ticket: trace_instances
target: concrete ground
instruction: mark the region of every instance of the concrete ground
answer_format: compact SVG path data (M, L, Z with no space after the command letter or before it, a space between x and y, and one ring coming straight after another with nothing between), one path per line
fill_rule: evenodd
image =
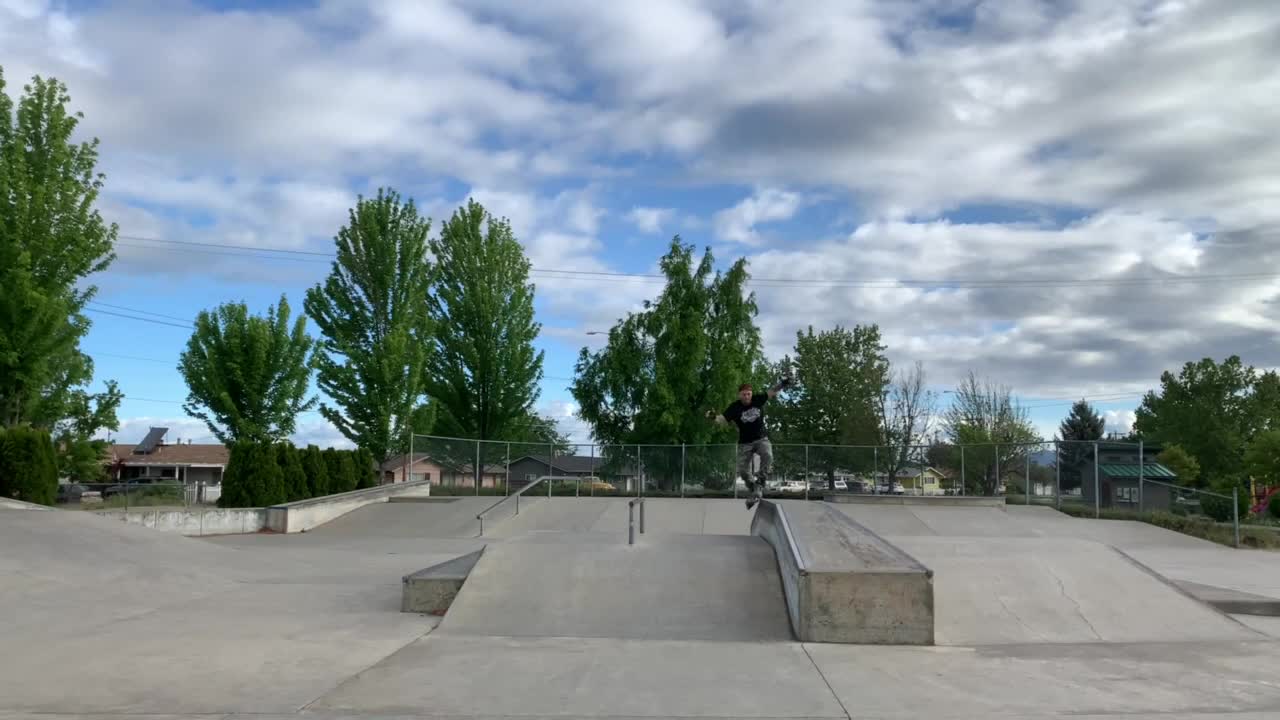
M648 500L646 533L635 546L626 546L626 500L554 498L523 503L519 517L497 512L477 539L473 515L493 500L464 497L458 502L373 505L307 534L186 539L83 513L0 512L0 718L409 718L413 717L876 718L1274 718L1280 710L1280 619L1257 617L1238 622L1189 599L1158 573L1171 572L1185 580L1271 593L1280 571L1280 556L1232 550L1137 524L1070 519L1046 509L871 508L885 515L854 515L935 569L940 639L937 647L882 647L802 644L791 641L769 551L747 535L751 513L734 500ZM485 556L444 620L399 612L400 576L487 545Z

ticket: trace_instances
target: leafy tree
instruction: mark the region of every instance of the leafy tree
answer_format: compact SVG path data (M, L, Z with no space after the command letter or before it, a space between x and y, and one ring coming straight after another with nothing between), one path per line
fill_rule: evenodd
M282 471L286 502L291 502L306 499L310 496L306 471L303 465L301 452L290 442L281 442L277 444L278 461Z
M283 503L287 501L287 492L284 475L278 460L278 454L275 443L265 442L248 442L250 461L247 465L244 483L253 507L264 507Z
M1136 413L1135 429L1144 438L1164 444L1178 444L1199 461L1202 481L1215 478L1238 478L1244 470L1244 453L1254 434L1269 429L1280 429L1280 381L1273 372L1259 373L1232 355L1219 364L1208 357L1195 363L1186 363L1177 375L1167 371L1161 374L1161 390L1147 393Z
M117 410L123 396L114 381L107 381L105 392L93 394L80 392L74 393L67 407L67 416L55 424L53 434L57 455L59 475L75 482L92 483L105 481L107 473L104 457L109 447L108 441L93 438L102 429L118 427Z
M308 446L302 454L302 462L306 477L308 492L308 497L319 497L329 494L328 489L330 485L327 459L322 450L317 446L313 444Z
M428 307L434 334L426 362L424 386L435 411L434 431L448 437L509 440L533 439L534 416L532 408L538 396L544 353L533 347L541 326L534 319L534 287L529 281L530 265L507 220L494 217L472 199L443 224L439 237L428 242L437 265ZM477 465L472 469L478 479L483 469Z
M1200 483L1201 471L1198 461L1183 448L1179 445L1173 444L1165 447L1156 457L1157 462L1174 472L1180 485L1195 486Z
M1254 481L1269 486L1275 486L1280 485L1280 429L1258 433L1250 443L1244 457L1245 469L1248 475L1252 477Z
M778 436L789 442L814 444L809 450L809 470L825 472L829 488L834 489L836 470L854 471L866 469L858 463L869 465L870 455L863 457L832 446L877 444L880 439L880 415L883 396L889 384L889 362L885 356L878 325L858 326L850 330L839 326L816 334L811 326L804 332L797 332L793 358L788 354L778 365L775 372L782 375L790 368L798 384L790 393L780 396L775 417Z
M1086 400L1082 399L1075 402L1067 416L1060 423L1058 435L1058 461L1060 465L1060 479L1062 490L1080 487L1083 482L1083 474L1092 461L1094 453L1092 442L1103 439L1105 428L1105 420Z
M217 503L219 507L228 507L232 508L252 506L253 500L245 482L249 465L253 462L251 451L254 444L247 441L229 443L229 460L224 470L221 486L221 493Z
M27 502L52 506L56 500L58 481L57 463L52 442L47 432L28 426L14 426L0 430L0 496L18 499Z
M278 307L270 306L265 317L250 316L245 303L225 303L212 312L200 311L186 349L180 356L178 368L186 381L189 392L184 408L188 414L202 420L216 437L224 443L242 440L273 442L286 438L295 431L297 415L314 407L316 398L305 399L315 358L313 341L305 332L306 317L299 314L290 330L289 323L290 309L285 297L281 296Z
M331 447L323 451L327 471L328 483L325 489L325 495L342 493L347 490L346 485L348 474L348 469L343 462L344 452Z
M1041 441L1031 422L1026 409L1012 400L1011 392L1007 387L994 385L989 381L980 382L972 372L955 391L955 400L945 414L946 432L953 443L975 446L965 448L965 475L963 481L966 488L976 488L984 494L995 495L1000 485L1000 480L1010 468L1021 468L1030 444Z
M86 389L93 376L93 363L78 347L91 324L83 312L98 290L85 280L108 267L115 257L112 248L119 229L106 223L94 207L104 179L95 170L98 158L98 139L76 144L72 140L83 114L68 112L69 97L62 82L35 76L16 103L5 93L5 81L0 68L0 208L0 344L0 427L27 423L58 434L61 466L79 477L88 474L85 459L91 452L88 439L99 429L119 427L114 414L121 397L110 382L106 392L92 396ZM98 427L86 427L85 419L99 421Z
M579 415L591 425L594 438L610 445L603 452L608 462L623 463L622 443L724 443L728 438L726 430L705 420L706 409L722 410L733 400L739 383L750 380L762 361L760 333L754 321L757 311L754 295L745 291L748 278L746 260L740 259L724 272L714 272L714 258L709 250L696 262L691 247L675 237L659 265L667 283L657 299L646 302L642 311L630 313L611 328L606 346L597 352L581 350L570 391L580 408ZM727 480L731 462L713 453L695 453L686 460L690 476L707 478L711 485ZM646 462L647 470L666 487L679 480L679 457L659 457Z
M421 401L430 324L427 312L431 267L426 255L430 221L420 218L412 200L402 203L397 192L380 190L374 200L359 199L347 223L336 235L337 255L327 280L307 291L305 309L322 332L317 382L337 405L321 404L321 413L357 446L369 449L380 463L385 460L410 429L411 414Z

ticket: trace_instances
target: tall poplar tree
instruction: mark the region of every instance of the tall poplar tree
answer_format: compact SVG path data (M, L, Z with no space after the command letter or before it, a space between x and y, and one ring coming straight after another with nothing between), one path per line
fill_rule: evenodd
M360 198L349 214L349 222L336 235L337 256L327 279L306 292L305 309L321 331L317 384L334 400L335 405L321 404L320 412L357 446L368 449L379 462L384 462L410 428L412 412L421 402L430 328L427 306L431 269L427 256L427 239L431 221L420 217L412 200L402 202L397 192L379 189L375 199Z
M83 114L68 112L69 97L63 83L35 76L15 105L5 90L5 81L0 68L0 427L27 423L58 435L59 462L67 469L86 453L89 437L101 428L117 428L116 410L123 396L111 381L104 392L93 395L86 390L93 376L93 363L78 347L91 325L83 312L98 290L85 279L111 265L117 226L105 222L94 207L103 183L103 175L96 172L99 140L72 141Z
M443 224L440 236L429 243L436 265L428 303L434 337L425 364L425 389L436 412L434 432L446 436L484 439L523 440L534 428L531 419L542 376L543 352L533 347L541 326L534 318L534 286L529 281L530 265L507 220L494 217L472 199Z

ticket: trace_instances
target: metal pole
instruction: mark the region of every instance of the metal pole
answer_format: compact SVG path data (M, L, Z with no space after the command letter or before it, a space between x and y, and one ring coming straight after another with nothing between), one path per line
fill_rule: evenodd
M1098 441L1093 441L1094 457L1095 503L1095 519L1100 518L1100 488L1099 465L1099 450Z
M413 455L413 450L414 434L411 428L409 448L409 454L405 457L404 467L402 470L402 482L408 482L410 478L410 474L409 464L411 463Z
M1234 547L1240 548L1240 532L1238 498L1239 500L1239 494L1234 486L1232 488L1233 512L1233 521L1234 543Z
M481 439L476 439L474 485L475 483L475 495L478 497L483 476L483 470L481 464Z
M594 452L595 446L593 442L590 446L590 461L589 465L592 481L589 495L594 496L595 480L596 480L595 471L596 467L594 461L595 456Z
M873 494L879 495L878 468L878 446L873 446L873 471L872 475L873 481ZM889 486L888 490L891 494L893 489Z
M960 484L960 494L965 496L965 477L966 473L965 466L965 456L964 452L965 448L963 444L959 446L960 448L960 467L961 471Z
M1031 493L1032 492L1030 474L1031 463L1030 452L1028 451L1025 457L1024 484L1025 505L1029 505Z
M804 472L805 492L805 496L806 500L809 499L810 471L810 462L809 453L810 447L807 443L804 447L805 451L805 468Z
M683 442L681 445L681 466L680 470L681 474L680 484L681 482L680 491L681 496L683 499L685 492L686 455L686 447Z
M549 451L548 462L548 474L553 477L555 476L555 472L553 468L553 464L555 455L555 447L553 442L549 442L548 447ZM548 480L548 497L551 497L551 487L552 481Z
M997 442L994 447L995 474L993 491L998 491L1001 484L1000 462L999 453L999 445ZM1007 490L1005 494L1007 495Z
M637 448L637 468L638 482L636 491L637 493L637 497L640 497L642 493L644 485L644 477L641 451L641 447L638 443Z
M504 496L511 494L510 493L510 454L511 444L508 440L506 444L506 457L505 476L504 485L505 483Z
M1139 457L1138 498L1139 510L1141 513L1144 509L1144 442L1139 439Z
M642 498L638 506L640 507L639 512L640 521L639 522L639 529L641 534L645 534L645 502Z
M635 509L633 503L628 503L628 513L629 517L628 522L628 544L633 546L635 538Z
M731 478L731 482L733 489L733 494L734 500L738 498L737 480L738 482L736 459L736 455L731 451L731 466L733 469L730 474Z
M1061 506L1060 468L1060 443L1054 442L1055 457L1054 461L1055 467L1055 507L1060 510Z

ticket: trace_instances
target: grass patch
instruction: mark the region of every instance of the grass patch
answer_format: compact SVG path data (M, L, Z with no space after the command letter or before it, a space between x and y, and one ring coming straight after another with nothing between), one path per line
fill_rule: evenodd
M1234 546L1234 533L1231 524L1217 522L1209 518L1181 515L1160 511L1139 512L1112 508L1102 508L1098 519L1111 520L1125 520L1143 522L1227 546ZM1280 532L1265 525L1241 523L1240 530L1241 547L1274 550L1280 550ZM1092 507L1064 504L1060 512L1077 517L1093 519L1096 513Z

